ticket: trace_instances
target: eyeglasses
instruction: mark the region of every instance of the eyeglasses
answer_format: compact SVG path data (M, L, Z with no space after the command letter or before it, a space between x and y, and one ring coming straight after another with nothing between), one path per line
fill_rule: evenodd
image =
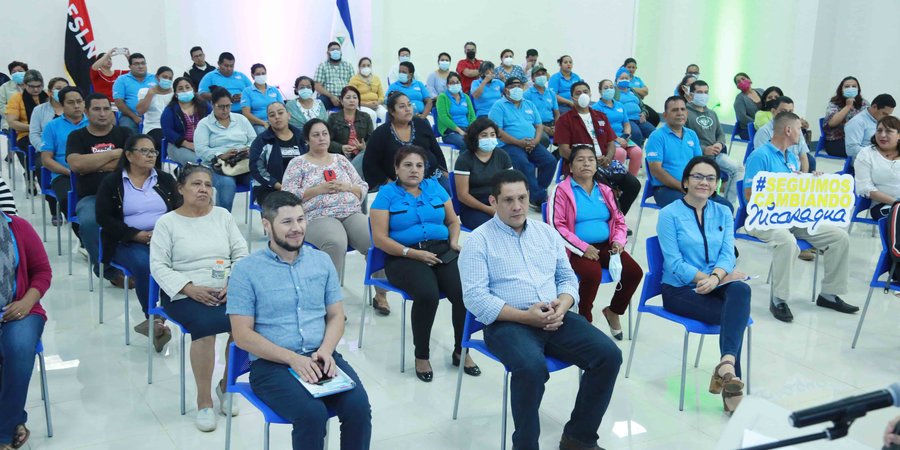
M144 156L157 156L159 153L159 151L153 148L141 148L139 149L133 149L132 151L139 153Z
M689 175L689 178L694 181L699 182L705 181L709 183L715 183L718 177L715 175L705 175L694 173Z
M216 109L225 110L231 109L232 105L232 103L227 103L229 104L218 104L214 105Z
M42 87L42 85L41 84L35 85L29 84L24 85L28 88L33 89L41 89Z

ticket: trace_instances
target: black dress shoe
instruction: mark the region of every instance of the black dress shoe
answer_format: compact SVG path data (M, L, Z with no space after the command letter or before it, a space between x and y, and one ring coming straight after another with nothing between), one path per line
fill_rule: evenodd
M464 366L463 370L467 375L474 376L479 376L481 373L480 369L477 365L470 367ZM459 367L460 363L460 355L456 354L457 353L452 353L452 363L454 367Z
M835 301L830 301L826 299L821 295L819 295L816 301L816 305L822 307L832 309L839 312L850 314L856 313L859 309L859 307L849 304L845 302L839 297L835 295Z
M786 303L775 304L772 302L770 302L770 311L776 319L785 322L792 322L793 318L792 312Z
M564 434L563 434L560 441L559 446L559 450L604 450L603 448L596 445L590 446L586 446L578 442Z
M423 372L416 371L416 375L421 381L426 382L431 382L433 379L433 371L429 371Z

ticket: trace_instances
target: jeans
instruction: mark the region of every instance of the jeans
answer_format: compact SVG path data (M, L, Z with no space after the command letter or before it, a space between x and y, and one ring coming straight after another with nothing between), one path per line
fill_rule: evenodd
M51 188L58 198L54 201L52 197L47 196L48 205L53 205L57 209L51 208L51 213L55 218L58 211L60 218L64 217L68 218L68 196L67 194L70 188L70 177L67 175L58 175L51 183ZM72 223L71 225L74 234L80 239L80 225L76 223Z
M808 160L809 168L809 172L811 173L815 171L817 166L816 158L815 157L813 153L814 152L807 152L806 155Z
M330 111L331 109L338 108L341 106L339 105L335 105L328 96L320 95L318 97L322 102L325 108ZM334 95L337 96L339 95L339 92L335 92Z
M89 259L95 275L99 276L98 260L99 231L99 225L96 219L96 196L92 195L81 198L76 205L76 214L80 223L80 237L83 245L89 255ZM108 280L115 278L119 271L109 266L104 265L103 277Z
M410 315L410 321L412 326L415 358L430 360L430 336L442 292L451 303L452 311L451 319L454 331L454 353L460 354L462 335L464 329L466 309L463 303L462 291L456 259L449 263L429 266L422 262L402 257L388 256L386 260L385 273L389 282L407 293L413 302ZM434 246L426 250L431 251L439 255L449 248L449 244L442 247Z
M659 186L655 188L653 196L655 201L661 208L667 206L673 202L678 200L684 197L684 193L665 186ZM733 205L721 195L714 195L708 200L727 206L733 213L734 209Z
M465 151L467 148L464 141L464 136L457 133L453 131L449 131L444 135L442 137L442 143L448 144L456 146L459 150L461 152Z
M238 183L247 188L250 184L250 177L249 173L233 177L220 174L214 171L213 174L213 184L216 191L216 205L231 211Z
M705 295L699 294L694 291L692 286L675 287L667 284L662 284L661 290L664 309L675 314L713 325L720 325L719 344L721 355L733 355L735 359L735 370L737 375L741 377L741 369L740 365L743 334L750 316L750 310L751 288L746 283L737 281L716 289Z
M518 450L535 450L539 449L540 424L538 411L549 375L546 363L545 356L551 356L584 369L574 407L563 431L564 435L579 442L586 447L596 445L598 438L597 430L608 407L622 361L621 352L614 342L599 330L588 323L586 319L572 312L567 312L560 328L555 331L546 331L515 322L496 321L484 328L484 338L489 349L511 372L510 392L511 408L515 429L512 439L514 448Z
M263 133L267 128L267 127L261 125L257 125L255 124L253 125L252 125L257 135L259 135Z
M250 382L253 392L271 409L279 415L292 423L292 449L297 450L309 450L324 449L326 423L329 417L328 409L335 411L340 421L341 450L365 450L370 448L371 434L371 408L367 394L358 376L338 352L334 352L333 357L337 366L356 382L356 387L348 391L323 397L318 399L312 397L288 371L288 366L262 359L258 359L250 364Z
M175 161L183 165L190 163L197 163L198 158L195 152L185 147L178 147L173 144L169 143L167 145L167 159Z
M129 117L123 114L118 118L118 126L124 127L130 129L132 132L132 134L139 134L140 130L140 126L134 121Z
M646 121L642 123L638 120L630 120L631 128L631 140L638 146L642 148L644 147L644 142L655 129L653 125Z
M146 319L148 307L149 280L150 274L149 261L150 257L148 245L135 242L119 243L117 247L115 257L113 258L116 263L126 268L131 274L134 280L137 297Z
M25 410L26 398L35 362L36 346L44 329L45 321L41 316L31 314L22 319L0 323L0 443L8 443L12 442L16 426L27 423L27 414Z
M728 175L728 181L723 181L724 185L725 197L728 201L728 202L733 204L738 201L736 187L737 180L743 180L743 166L731 159L723 148L723 152L719 153L715 158L716 163L718 164L722 173Z
M538 145L529 153L523 149L514 145L506 144L503 148L508 154L512 161L513 168L522 172L525 176L528 182L530 203L539 205L547 200L547 188L550 184L553 178L557 162L544 146ZM537 168L537 175L534 174Z
M490 220L493 216L485 213L483 211L472 208L460 201L460 210L459 214L462 225L471 230L473 230L484 223ZM476 200L486 205L489 205L488 196L478 197L480 196L474 196Z
M640 194L641 188L641 183L635 176L629 173L615 175L611 179L611 186L619 190L618 203L619 201L619 208L622 212L623 216L627 214L634 202Z

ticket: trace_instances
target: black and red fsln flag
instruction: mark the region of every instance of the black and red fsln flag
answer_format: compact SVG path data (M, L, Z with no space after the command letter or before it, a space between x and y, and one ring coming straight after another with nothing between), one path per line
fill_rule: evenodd
M64 61L67 73L76 86L80 87L86 93L90 91L90 68L98 53L92 27L85 0L68 0L67 7L67 22L66 27Z

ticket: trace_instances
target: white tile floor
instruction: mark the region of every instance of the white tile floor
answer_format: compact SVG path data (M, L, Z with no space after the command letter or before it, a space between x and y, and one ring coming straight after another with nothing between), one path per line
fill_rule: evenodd
M43 301L50 315L43 337L49 368L49 381L55 436L47 439L37 372L32 381L27 405L32 433L27 449L171 449L220 448L224 446L224 418L215 432L201 433L193 427L195 387L188 373L188 412L182 417L179 412L177 336L161 355L154 355L154 384L146 383L146 342L133 333L130 348L123 344L122 290L107 289L105 325L98 325L98 292L87 292L87 265L77 254L72 277L66 274L67 249L57 257L55 235L51 227L47 247L55 272L53 286ZM900 379L900 325L900 300L876 291L857 350L849 347L858 318L815 307L808 299L813 264L798 262L798 291L791 303L796 319L791 325L775 321L767 310L769 288L764 281L770 258L760 246L740 242L740 270L762 276L753 282L753 393L791 411L883 387ZM503 368L481 356L474 356L484 372L480 378L465 377L459 421L451 420L456 373L450 363L452 336L448 306L441 306L432 338L435 378L430 385L417 380L413 372L399 373L399 297L390 296L394 313L388 317L369 317L364 350L355 348L362 297L363 257L356 255L348 258L345 293L349 325L339 349L358 372L370 396L373 409L373 449L489 449L498 447ZM682 329L649 315L644 320L630 380L625 378L623 365L611 405L599 432L601 446L610 449L712 449L729 422L718 397L706 392L708 377L718 359L715 337L706 341L699 369L688 368L685 411L677 411ZM541 411L543 448L555 448L576 394L576 372L572 369L551 376ZM851 291L845 300L863 306L868 282L881 246L867 226L857 226L852 235ZM242 413L234 419L233 449L262 448L263 417L243 401ZM853 426L850 437L870 447L878 447L884 426L898 411L889 409L873 412ZM646 211L635 257L646 268L642 240L654 233L657 211ZM16 198L22 215L40 231L40 210L33 216L19 178ZM288 425L272 426L272 449L290 448ZM602 286L594 314L607 303L611 288ZM141 315L133 295L129 313L134 325ZM819 160L822 171L840 170L835 161ZM634 207L627 220L633 227L641 210ZM240 196L234 210L242 216L246 201ZM332 424L332 448L337 448L337 424ZM253 238L258 249L263 240L257 225ZM220 345L217 374L224 369ZM630 341L620 344L627 359ZM412 367L411 347L407 352L407 367ZM691 358L696 350L696 337L691 342ZM824 448L816 443L805 448Z

